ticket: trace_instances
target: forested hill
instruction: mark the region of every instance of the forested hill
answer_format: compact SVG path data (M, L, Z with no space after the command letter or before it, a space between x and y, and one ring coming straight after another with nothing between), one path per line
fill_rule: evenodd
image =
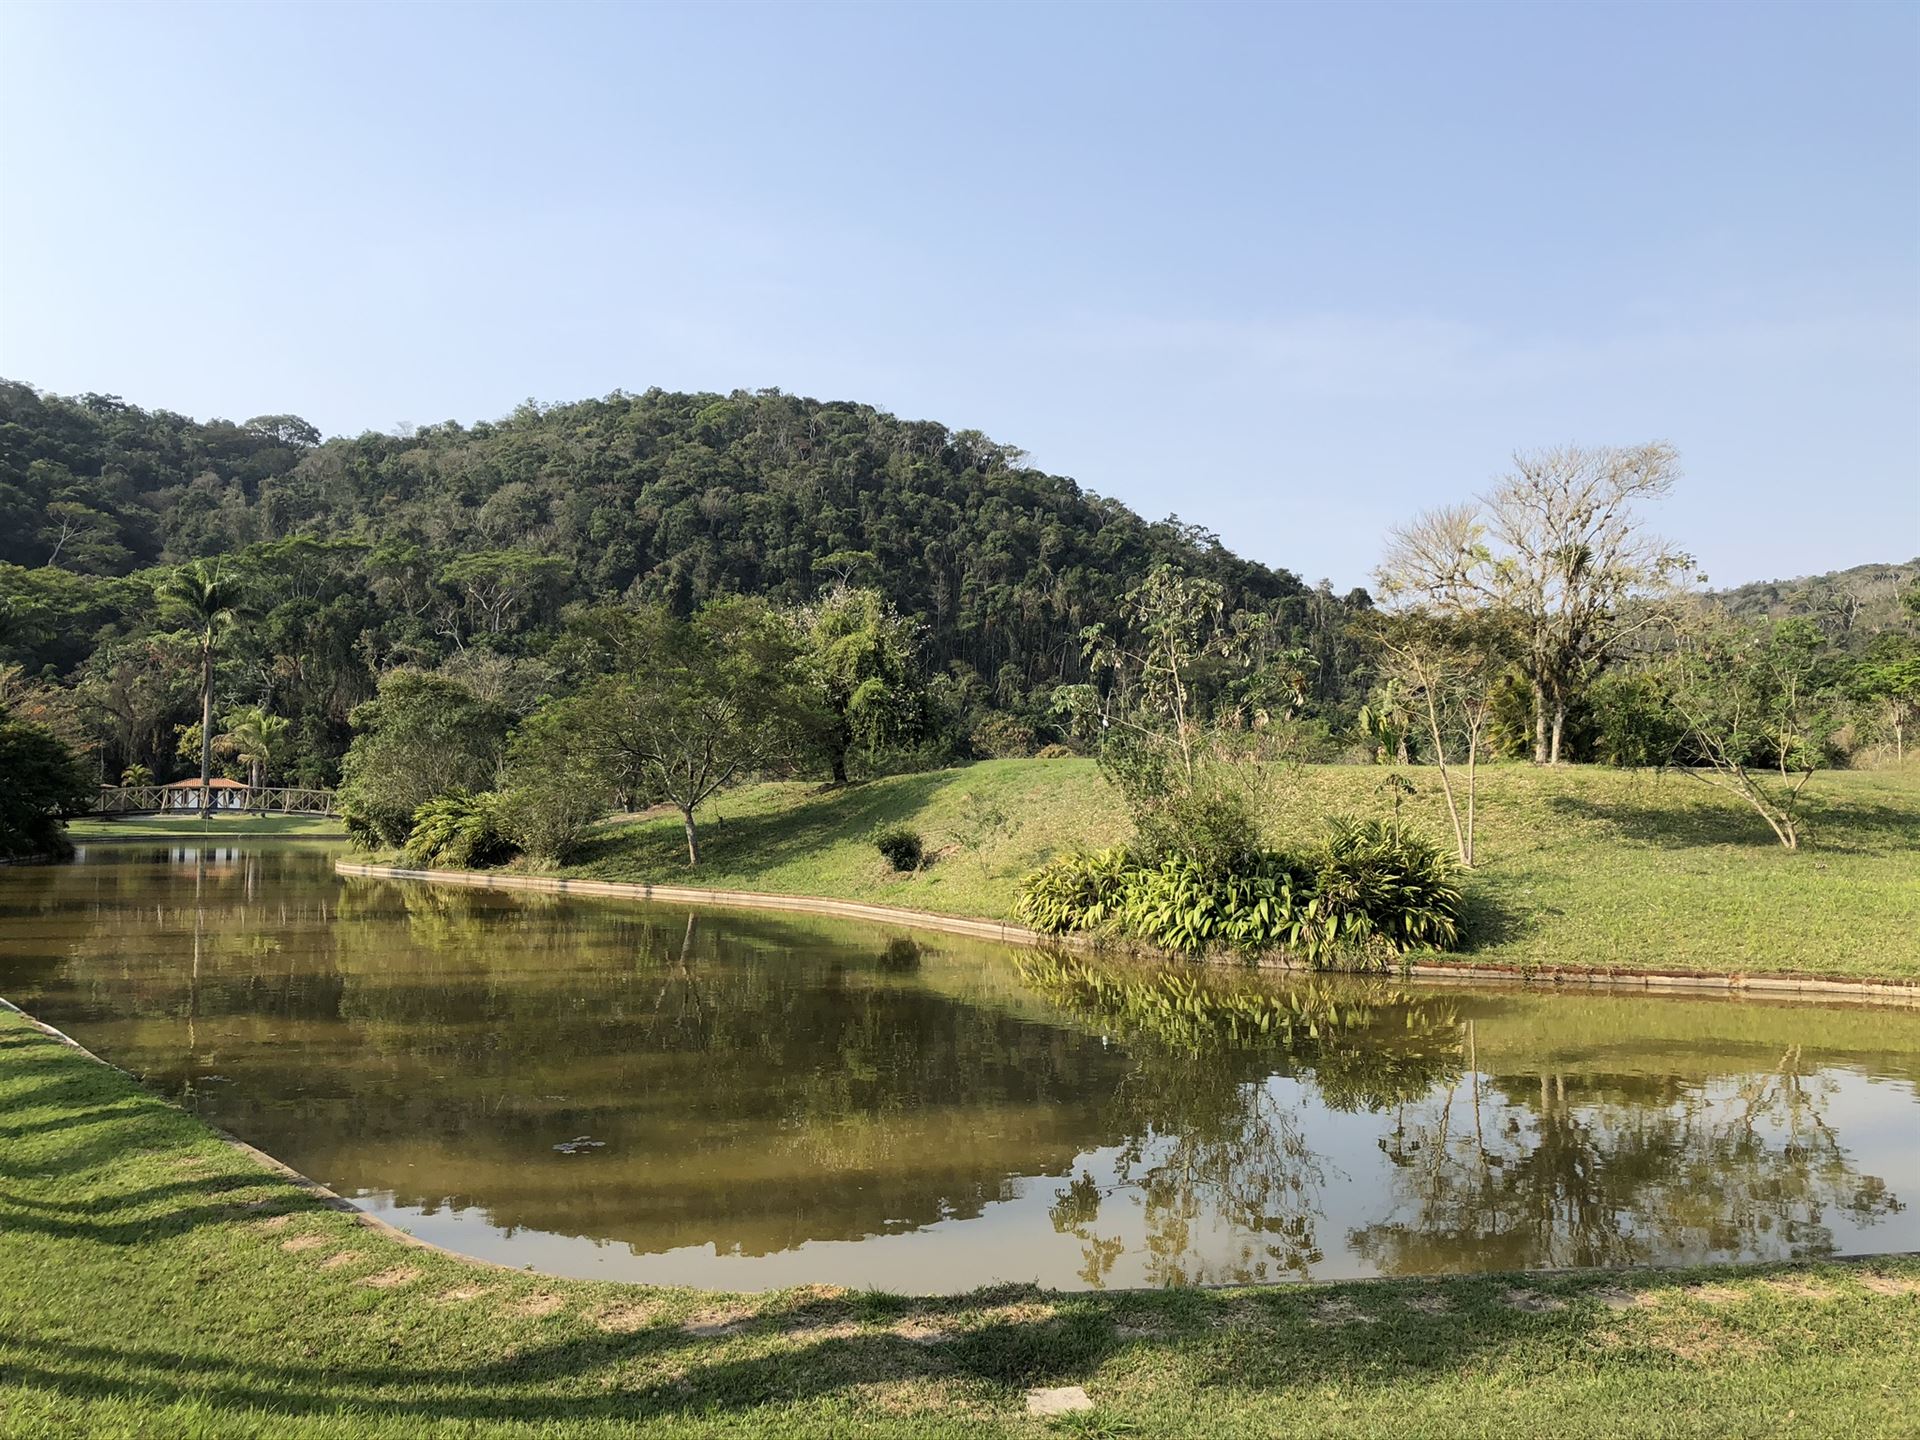
M1278 615L1286 642L1313 646L1337 686L1338 635L1359 592L1343 600L1305 587L1295 575L1237 558L1212 535L1174 521L1148 522L1121 504L1024 464L1021 453L973 431L900 419L865 405L819 402L775 392L622 394L552 407L526 403L503 421L326 440L297 416L202 422L101 396L59 397L0 382L0 560L31 569L52 566L69 575L121 576L157 564L252 550L294 536L332 543L332 562L382 613L357 617L378 632L362 649L422 659L476 642L511 653L550 631L567 602L614 595L667 600L681 610L726 591L804 603L836 576L875 586L926 623L928 667L969 666L1005 705L1077 673L1082 626L1113 614L1120 594L1163 559L1225 582L1233 607ZM17 656L64 668L72 653Z
M1735 615L1757 619L1806 618L1820 624L1822 631L1843 649L1858 650L1902 621L1902 595L1920 579L1920 557L1903 563L1857 565L1845 570L1787 580L1754 582L1718 591L1719 597Z

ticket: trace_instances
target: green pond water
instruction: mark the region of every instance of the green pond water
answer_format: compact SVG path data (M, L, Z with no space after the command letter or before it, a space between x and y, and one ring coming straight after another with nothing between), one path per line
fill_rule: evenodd
M1538 1267L1739 1260L1920 1249L1920 1010L1342 980L1307 981L1088 962L865 925L336 878L324 846L89 844L76 865L0 870L0 992L168 1095L421 1237L487 1259L573 1276L749 1289L813 1282L933 1292L1022 1279L1065 1288L1216 1283Z

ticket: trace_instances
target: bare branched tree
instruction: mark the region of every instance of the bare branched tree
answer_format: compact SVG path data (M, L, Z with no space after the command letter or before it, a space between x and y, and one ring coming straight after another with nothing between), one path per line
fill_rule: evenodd
M1388 553L1375 574L1383 598L1454 613L1486 607L1511 612L1520 624L1521 662L1533 692L1535 763L1558 764L1568 704L1616 646L1662 613L1648 601L1675 589L1692 567L1692 558L1644 530L1636 506L1669 494L1678 476L1678 456L1671 446L1659 442L1633 447L1564 447L1515 455L1513 467L1478 504L1431 510L1391 532Z

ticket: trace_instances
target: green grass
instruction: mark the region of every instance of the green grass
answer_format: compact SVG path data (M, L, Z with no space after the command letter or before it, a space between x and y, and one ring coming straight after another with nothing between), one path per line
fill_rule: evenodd
M1711 1271L1490 1277L1221 1291L1063 1295L1012 1286L941 1300L817 1289L744 1296L543 1279L410 1246L323 1204L122 1076L0 1011L0 1434L8 1436L923 1436L1140 1435L1707 1436L1912 1434L1920 1403L1920 1259ZM1024 1415L1027 1388L1083 1385L1096 1410L1052 1427Z
M1471 946L1458 960L1489 966L1920 980L1920 770L1821 773L1808 788L1808 840L1797 854L1782 851L1757 815L1687 775L1502 765L1482 772L1478 868L1468 880ZM806 784L766 784L723 795L705 814L703 865L688 871L677 817L611 822L565 874L871 900L964 915L1011 919L1018 878L1059 849L1123 841L1129 829L1120 804L1089 761L995 761L830 790ZM1321 765L1275 776L1269 810L1273 840L1310 842L1328 812L1388 813L1380 769ZM870 844L874 831L895 824L919 829L937 858L919 874L896 875ZM1405 818L1450 844L1437 775L1415 767Z
M203 820L196 815L147 815L120 817L92 817L69 822L68 835L76 842L101 838L166 839L307 838L344 840L347 836L343 825L336 817L311 815L216 816Z

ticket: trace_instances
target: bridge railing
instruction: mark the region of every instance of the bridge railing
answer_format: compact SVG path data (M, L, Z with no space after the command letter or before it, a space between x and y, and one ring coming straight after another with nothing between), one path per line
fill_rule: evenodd
M334 792L323 788L288 786L247 787L210 789L207 797L213 813L244 814L292 814L335 815ZM198 814L202 807L202 794L198 786L133 785L100 787L95 813L100 815L173 813Z

